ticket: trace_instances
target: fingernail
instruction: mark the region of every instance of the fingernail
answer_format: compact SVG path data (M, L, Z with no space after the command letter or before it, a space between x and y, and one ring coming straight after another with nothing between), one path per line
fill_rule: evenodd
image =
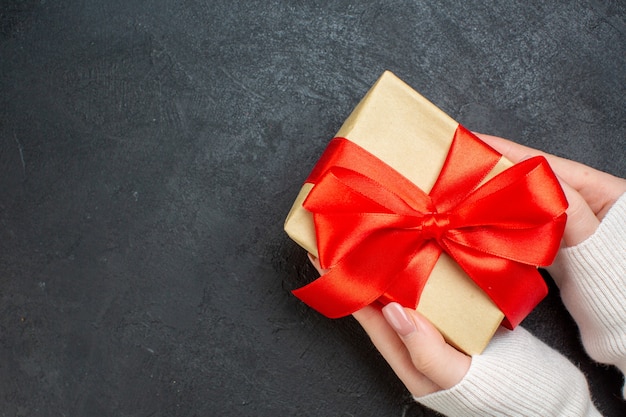
M417 330L413 321L408 316L400 304L393 302L386 305L382 310L384 316L387 321L400 336L407 336Z
M527 160L532 158L532 156L530 155L526 155L522 157L518 162L519 163Z

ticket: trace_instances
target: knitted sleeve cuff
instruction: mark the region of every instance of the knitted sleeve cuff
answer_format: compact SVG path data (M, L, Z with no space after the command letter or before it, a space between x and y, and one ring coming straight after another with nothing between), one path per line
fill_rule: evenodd
M563 356L540 341L519 326L514 332L502 328L498 331L483 354L474 356L470 369L464 379L453 388L414 399L420 403L448 416L600 416L591 401L586 380L581 372Z
M615 365L626 374L626 309L624 305L626 301L626 194L623 194L609 211L594 234L588 239L573 247L562 249L553 265L549 270L560 289L562 300L579 327L584 347L590 356L598 362Z

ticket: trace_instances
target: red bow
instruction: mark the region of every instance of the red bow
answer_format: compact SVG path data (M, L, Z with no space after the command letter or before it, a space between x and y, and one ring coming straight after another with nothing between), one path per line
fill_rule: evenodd
M504 313L507 327L515 327L547 293L547 288L536 267L549 265L556 256L566 221L566 200L558 182L544 157L531 158L509 168L483 184L479 185L502 156L459 125L440 175L428 195L396 171L362 148L344 138L334 138L306 182L315 184L302 206L313 213L320 264L331 271L311 283L293 292L298 298L328 317L334 318L348 315L377 300L384 302L395 301L415 309L425 283L442 251L450 255Z

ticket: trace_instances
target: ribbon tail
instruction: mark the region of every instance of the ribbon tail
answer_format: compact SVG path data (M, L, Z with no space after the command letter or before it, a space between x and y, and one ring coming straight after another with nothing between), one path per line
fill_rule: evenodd
M510 272L510 274L507 285L497 285L493 286L493 290L488 291L488 294L505 315L503 325L508 328L512 329L519 325L522 321L545 297L548 293L548 288L543 278L536 267L528 265L520 264L516 264L515 270ZM500 276L498 281L503 281L502 276Z
M378 300L384 305L394 301L408 308L416 309L419 303L422 292L434 267L438 260L441 253L441 248L436 244L431 241L424 244L411 260L405 269L399 272L394 282L384 294L382 294Z
M414 294L411 299L403 299L405 305L414 307L419 297L415 292L421 290L430 272L425 255L438 256L438 252L433 252L432 248L421 255L420 250L434 245L424 243L413 231L403 230L395 230L384 233L374 234L363 242L338 263L330 266L330 271L311 283L293 291L294 295L310 306L329 318L339 318L350 314L372 303L394 288L394 296L399 295ZM387 252L395 245L399 245L391 252ZM417 277L419 269L423 270Z
M493 301L503 313L505 317L503 324L507 328L512 329L517 326L548 293L547 285L535 266L517 262L494 256L473 249L458 245L446 239L444 243L446 250L456 262L463 266L464 270L471 278Z
M319 312L329 318L338 318L346 316L366 306L378 298L380 294L379 289L375 286L364 286L357 280L348 280L335 267L327 273L301 288L292 291L293 294L306 304Z

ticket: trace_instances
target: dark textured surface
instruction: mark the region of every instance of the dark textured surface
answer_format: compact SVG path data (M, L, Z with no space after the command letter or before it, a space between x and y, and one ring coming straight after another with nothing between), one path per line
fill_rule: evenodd
M0 12L0 409L3 416L432 416L413 403L352 320L328 321L306 308L287 292L311 271L302 252L282 233L282 221L309 169L349 112L384 69L390 69L470 129L502 135L625 177L626 173L626 9L621 1L500 2L487 6L479 1L245 1L2 1ZM580 348L575 328L553 292L523 325L570 357L588 376L597 405L609 416L626 415L626 405L618 398L622 378L616 371L592 364Z

